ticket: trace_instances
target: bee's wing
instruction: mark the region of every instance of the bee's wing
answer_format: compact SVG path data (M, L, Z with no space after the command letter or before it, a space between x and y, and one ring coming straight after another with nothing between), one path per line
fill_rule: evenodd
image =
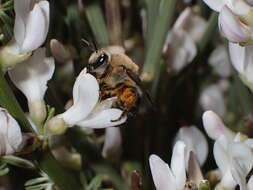
M153 107L154 103L150 95L146 89L138 75L137 75L129 69L125 67L124 68L125 70L127 75L136 83L145 96L146 98Z

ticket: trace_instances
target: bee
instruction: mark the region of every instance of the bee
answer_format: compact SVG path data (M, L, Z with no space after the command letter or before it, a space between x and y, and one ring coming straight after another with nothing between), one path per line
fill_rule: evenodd
M112 107L118 108L124 111L118 119L112 121L118 121L124 117L132 115L132 112L137 109L138 102L143 94L147 95L148 99L152 102L150 97L143 87L140 79L138 75L139 69L138 65L136 64L125 54L123 52L109 51L105 49L100 49L94 51L91 55L88 61L87 71L97 78L100 88L100 99L102 100L113 97L117 97L116 101Z

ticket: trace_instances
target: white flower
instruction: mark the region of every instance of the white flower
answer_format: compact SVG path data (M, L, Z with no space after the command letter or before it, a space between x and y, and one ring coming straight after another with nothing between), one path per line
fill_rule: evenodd
M14 37L20 49L20 53L29 52L30 52L36 49L41 46L44 42L46 38L48 32L49 26L49 2L45 0L25 0L21 1L19 0L15 0L14 5L14 9L16 14L14 28Z
M122 138L121 134L120 129L119 127L107 127L105 133L105 141L103 147L102 153L103 157L111 160L115 161L120 158L122 146Z
M232 71L231 72L231 67L230 63L229 56L227 49L224 45L218 45L212 52L208 60L208 62L212 67L214 72L220 76L221 77L226 78L230 76Z
M247 190L246 183L246 178L252 167L253 163L253 154L251 150L247 145L242 142L231 141L231 140L227 138L223 135L222 135L215 141L214 148L214 155L216 163L221 171L222 175L221 185L230 190L234 189L237 184L239 184L241 190Z
M230 53L231 61L234 67L239 73L242 80L252 91L253 89L253 78L252 74L253 70L253 47L252 45L243 47L237 44L231 43L229 43L229 49Z
M170 67L177 71L181 70L185 65L192 61L195 56L197 52L196 42L198 41L204 32L206 27L206 21L202 18L194 13L192 9L190 8L186 8L180 15L176 21L174 25L172 30L169 33L166 40L167 51L168 51ZM170 69L169 67L168 70Z
M184 188L186 181L185 159L185 145L183 142L179 141L174 145L171 161L171 163L170 167L162 160L156 155L152 155L149 157L149 161L153 180L157 190L184 190Z
M75 125L86 128L103 128L115 126L119 125L125 122L127 118L124 117L118 121L113 121L119 119L122 113L122 110L115 108L111 108L116 99L117 98L110 98L105 100L101 102L99 100L99 85L95 77L88 73L87 72L86 67L79 75L77 78L73 88L73 104L68 110L61 114L57 115L54 119L59 119L63 120L67 127L71 127ZM49 130L53 126L48 125Z
M46 53L44 48L40 48L35 51L33 55L27 60L15 66L9 73L11 79L18 88L23 92L26 97L28 101L30 113L32 118L36 120L35 122L40 122L44 119L46 112L44 104L44 96L47 89L47 83L51 78L54 72L55 67L53 58L47 58Z
M23 143L22 142L23 140L21 130L19 125L15 119L9 114L7 110L0 107L0 153L1 155L12 154L19 151L22 147Z
M243 0L204 0L207 5L214 10L220 12L219 17L219 28L222 34L230 41L229 46L230 55L232 63L239 73L244 83L250 87L252 91L253 90L252 86L253 78L251 74L253 69L252 59L252 55L253 45L249 45L253 43L253 11L252 2ZM234 44L238 42L240 44Z
M47 36L48 31L49 27L49 2L45 0L15 0L14 3L15 16L14 31L14 37L7 45L0 49L0 58L2 67L10 67L15 65L25 60L31 55L33 51L40 47L44 42Z
M205 137L199 129L194 126L190 126L192 127L181 127L179 130L175 139L175 141L181 141L185 143L186 147L187 154L186 155L186 168L188 168L188 166L189 156L191 151L194 152L200 165L203 165L207 157L208 151L208 145Z
M199 101L201 106L203 110L211 110L217 112L221 117L225 116L226 112L226 108L224 100L223 91L223 90L218 84L214 84L212 85L211 85L206 88L201 92Z
M242 190L246 190L246 177L251 169L253 164L253 139L247 138L246 136L239 133L236 134L229 129L224 125L222 121L214 112L210 111L206 111L203 115L203 123L206 131L209 137L215 140L214 151L214 156L217 164L222 174L222 179L219 185L221 189L223 186L229 190L234 188L238 183ZM250 183L247 185L249 186L252 184Z
M253 40L252 39L253 30L252 25L253 8L247 1L243 0L204 0L205 3L212 9L216 11L220 12L219 17L219 27L222 34L230 41L236 43L248 43Z

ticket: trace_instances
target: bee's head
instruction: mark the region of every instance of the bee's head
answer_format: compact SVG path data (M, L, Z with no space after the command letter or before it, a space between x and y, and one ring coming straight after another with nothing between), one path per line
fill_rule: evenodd
M87 66L88 72L96 74L98 76L102 75L105 71L109 63L111 58L109 53L103 50L98 50L93 53L92 54L89 59L88 64L88 68Z

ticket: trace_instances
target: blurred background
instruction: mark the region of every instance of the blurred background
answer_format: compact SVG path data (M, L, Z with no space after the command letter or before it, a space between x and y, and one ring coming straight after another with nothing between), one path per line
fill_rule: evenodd
M145 190L154 189L147 157L151 154L157 154L169 164L170 161L174 139L180 127L195 125L203 132L202 115L205 110L214 110L232 130L243 132L252 137L252 96L248 88L241 82L236 71L232 68L227 49L227 41L221 37L217 28L217 14L209 9L201 0L60 0L50 0L50 26L46 44L48 55L52 55L50 40L56 39L63 44L70 54L67 61L62 62L56 59L56 70L53 78L49 83L49 89L46 95L47 104L56 108L57 113L63 112L65 104L72 98L72 87L76 77L79 73L88 64L88 59L92 52L82 39L96 44L99 49L109 46L120 46L124 48L126 53L140 68L140 78L153 99L154 103L151 107L143 98L138 106L138 111L124 124L120 128L122 138L118 148L111 157L105 158L101 156L105 130L84 131L76 127L67 131L64 142L69 149L82 155L82 169L76 176L89 184L93 181L94 185L89 189L103 189L110 188L122 190L124 189L141 190L141 187L135 189L131 184L132 171L137 170L132 179L139 181L140 176ZM0 178L1 189L24 189L24 183L28 180L37 176L36 172L11 166L9 173ZM13 36L14 12L12 7L4 12L10 19L8 23L4 18L0 7L0 25L1 33L5 35L1 40L2 45L6 44ZM212 146L213 142L209 140L210 149L207 163L203 167L203 172L216 168L212 155ZM27 110L25 97L13 86L17 98L25 110ZM1 4L8 2L1 0Z

